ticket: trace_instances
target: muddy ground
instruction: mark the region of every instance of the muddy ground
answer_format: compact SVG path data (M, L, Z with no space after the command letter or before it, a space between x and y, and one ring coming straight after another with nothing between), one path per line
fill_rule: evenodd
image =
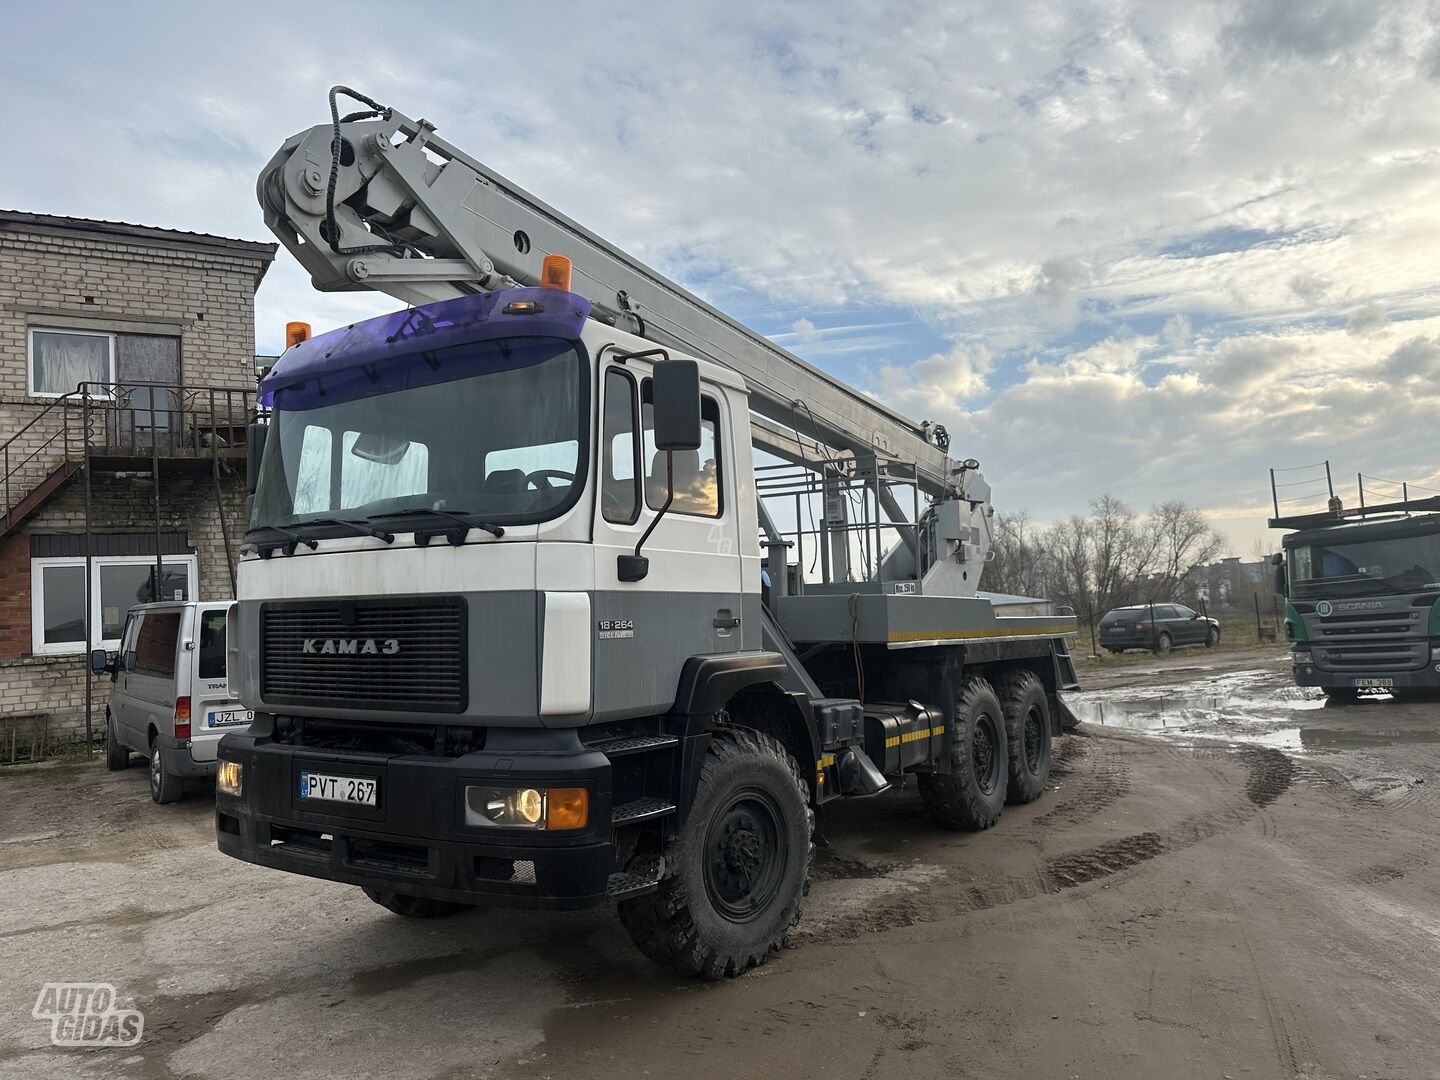
M648 966L607 911L551 916L496 912L425 923L391 916L352 889L238 864L215 852L208 795L163 808L149 802L142 768L109 775L100 763L0 771L0 1075L8 1077L663 1077L1426 1078L1440 1075L1440 814L1440 704L1375 700L1338 708L1290 685L1277 655L1201 656L1096 676L1073 704L1088 722L1060 743L1052 791L980 835L946 834L930 826L912 789L826 810L812 896L793 947L750 975L715 987L675 981ZM56 1050L31 1012L40 984L50 980L109 981L145 1018L144 1042L135 1050Z

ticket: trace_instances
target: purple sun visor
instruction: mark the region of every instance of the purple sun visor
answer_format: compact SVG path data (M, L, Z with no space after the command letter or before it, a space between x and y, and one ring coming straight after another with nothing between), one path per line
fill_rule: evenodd
M545 338L577 341L591 309L590 302L577 294L552 288L521 287L431 303L362 321L318 336L287 349L259 384L258 400L262 406L272 406L277 392L286 391L286 405L305 408L354 396L358 388L375 383L382 372L408 360L420 365L439 351L478 342L502 339Z

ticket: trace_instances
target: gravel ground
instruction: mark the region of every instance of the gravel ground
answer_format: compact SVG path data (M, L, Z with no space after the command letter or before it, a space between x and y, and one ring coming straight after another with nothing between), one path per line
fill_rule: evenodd
M148 801L142 767L110 775L99 761L0 771L0 1076L12 1077L773 1077L1168 1077L1428 1078L1440 1075L1440 872L1435 801L1440 790L1440 704L1376 700L1338 708L1291 686L1277 656L1197 656L1098 677L1071 704L1087 723L1060 743L1052 791L980 835L950 834L931 828L912 789L826 809L811 896L793 948L745 977L715 987L675 981L647 965L607 910L559 916L495 911L421 923L390 915L351 889L228 861L214 850L209 793L163 808ZM43 982L108 981L146 1020L137 1049L53 1049L48 1026L30 1015Z

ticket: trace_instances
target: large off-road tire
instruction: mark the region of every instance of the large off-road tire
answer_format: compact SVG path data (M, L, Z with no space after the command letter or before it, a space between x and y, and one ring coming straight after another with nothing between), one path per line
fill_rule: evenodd
M812 848L813 817L807 788L794 761L777 740L749 729L722 726L713 733L701 770L697 791L682 833L666 856L666 872L655 892L619 903L620 920L642 952L658 964L682 975L711 980L732 977L763 963L784 944L789 930L800 918L802 899L807 891Z
M1167 632L1161 632L1156 640L1153 650L1157 655L1166 655L1170 654L1173 648L1173 637Z
M1031 672L1022 672L1011 676L1001 687L1001 701L1007 735L1008 773L1006 801L1011 804L1023 804L1035 801L1044 792L1050 772L1052 730L1048 696L1039 678Z
M1008 738L1001 704L989 683L978 676L967 681L957 695L952 726L951 772L947 774L921 774L918 779L918 789L932 816L941 826L957 830L976 831L988 828L997 822L1005 802L1008 776L1007 751Z
M130 753L129 749L118 741L115 730L115 722L107 709L106 720L106 735L105 742L106 766L109 771L117 771L125 769L129 766Z
M457 902L427 898L406 894L363 887L362 890L368 898L395 914L415 918L436 918L449 916L470 910L474 906Z
M184 778L164 770L163 755L157 736L153 736L150 744L149 771L149 783L152 800L158 804L166 804L175 802L182 798L184 793Z

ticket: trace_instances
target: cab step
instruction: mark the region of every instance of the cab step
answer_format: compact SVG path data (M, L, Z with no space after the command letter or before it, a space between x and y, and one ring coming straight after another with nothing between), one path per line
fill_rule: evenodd
M662 799L646 797L613 807L611 820L612 826L628 825L669 815L677 811L674 804Z
M611 874L607 882L607 898L613 902L632 898L647 894L655 890L664 874L665 866L664 859L659 856L633 861L629 869Z
M642 735L614 739L591 744L588 749L597 750L612 758L672 748L680 743L676 736L660 735Z

